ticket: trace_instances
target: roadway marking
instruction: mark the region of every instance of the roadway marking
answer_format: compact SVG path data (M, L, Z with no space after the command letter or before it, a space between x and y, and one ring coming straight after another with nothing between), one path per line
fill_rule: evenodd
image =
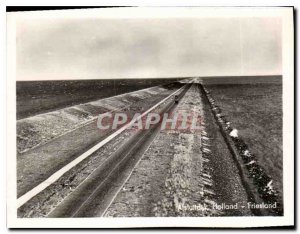
M49 186L55 182L64 175L64 174L77 165L82 161L98 150L107 143L113 139L129 127L130 127L130 125L138 120L160 105L168 99L173 96L184 88L184 86L179 89L168 96L161 101L156 104L146 111L141 115L137 117L127 124L94 146L66 165L53 174L47 179L17 199L17 208L21 207L23 205L28 201L41 192Z

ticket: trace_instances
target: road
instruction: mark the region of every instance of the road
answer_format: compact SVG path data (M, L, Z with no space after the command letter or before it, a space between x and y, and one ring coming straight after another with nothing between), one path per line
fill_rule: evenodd
M133 131L123 126L124 130L115 132L113 137L106 141L111 135L99 136L99 131L95 130L95 123L91 123L84 128L56 140L53 145L47 145L37 149L18 161L18 198L19 202L18 217L96 217L107 216L111 213L127 216L159 216L163 215L176 216L186 215L199 216L245 216L260 215L261 213L247 207L247 202L254 201L241 175L238 163L233 158L215 121L208 102L198 83L187 84L163 99L159 97L148 102L148 110L144 108L145 114L152 112L161 114L170 112L175 113L182 110L197 111L204 117L202 130L197 132L183 133L177 130L170 134L161 130L159 123L149 130ZM185 200L190 200L204 207L206 211L201 213L194 212L188 213L178 211L178 203L181 199L179 194L185 194ZM35 159L42 153L50 156L40 164L39 168L33 167ZM233 205L237 204L238 208L220 210L213 208L222 204ZM157 150L157 139L170 143ZM177 186L174 177L179 176L181 181ZM174 102L174 95L179 95L179 103ZM152 168L154 162L161 163L158 168ZM162 197L152 197L156 190ZM137 206L148 207L141 212ZM126 207L119 208L125 201ZM167 205L162 205L161 198ZM133 205L138 199L138 206ZM127 190L127 186L135 188ZM139 193L134 189L139 187ZM141 169L145 163L146 168ZM172 142L177 142L177 146Z

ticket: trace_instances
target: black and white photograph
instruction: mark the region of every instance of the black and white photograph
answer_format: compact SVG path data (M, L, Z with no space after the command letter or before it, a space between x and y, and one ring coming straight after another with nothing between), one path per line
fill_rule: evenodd
M10 227L196 227L264 227L293 225L294 215L294 125L294 100L293 7L110 7L96 8L7 11L7 29L8 129L7 164L8 222Z

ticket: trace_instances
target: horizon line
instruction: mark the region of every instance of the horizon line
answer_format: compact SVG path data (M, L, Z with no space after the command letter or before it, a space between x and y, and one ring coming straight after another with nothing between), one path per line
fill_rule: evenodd
M41 79L43 80L36 79L28 80L30 79L24 80L16 80L17 82L21 82L40 81L66 81L70 80L71 81L84 80L88 81L89 80L126 80L131 79L135 80L144 79L179 79L198 78L208 78L235 77L269 77L273 76L275 77L279 76L283 76L283 74L273 74L269 75L238 75L212 76L184 76L160 77L143 77L139 78L135 77L117 78L89 78L85 79L81 78L75 78L67 79L69 78L63 79Z

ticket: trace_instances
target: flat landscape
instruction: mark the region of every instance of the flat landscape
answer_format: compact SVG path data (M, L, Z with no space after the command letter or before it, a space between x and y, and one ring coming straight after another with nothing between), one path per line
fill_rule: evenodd
M282 77L274 76L263 79L259 76L252 80L248 78L234 77L222 79L216 78L211 80L204 79L207 89L211 91L211 94L224 113L231 125L238 130L239 134L245 141L248 145L250 149L257 157L261 164L274 179L274 184L282 196L282 179L283 173L282 169L283 165L282 150Z
M28 116L17 120L17 177L18 217L125 217L234 216L263 216L282 215L282 92L281 77L226 77L204 78L192 78L147 80L121 81L110 80L105 84L101 81L58 81L33 83L32 88L28 83L19 85L17 107L27 103L27 110L21 108ZM155 114L161 118L168 116L168 127L162 128L164 120L153 121L150 128L140 128L138 124L131 128L131 122L125 121L116 129L105 130L99 129L97 123L99 115L120 113L133 118L135 123ZM268 204L269 208L255 208L248 204ZM242 140L247 144L247 149L233 144ZM184 129L181 125L185 120L190 128ZM252 160L249 151L257 157L257 162ZM225 125L235 131L223 130ZM67 102L55 101L66 98ZM246 163L241 160L248 156ZM186 119L182 113L189 114ZM222 119L225 115L226 123Z
M100 80L71 80L49 81L17 81L17 119L21 119L43 113L91 101L113 96L146 88L158 85L166 84L174 81L174 79L104 79Z

